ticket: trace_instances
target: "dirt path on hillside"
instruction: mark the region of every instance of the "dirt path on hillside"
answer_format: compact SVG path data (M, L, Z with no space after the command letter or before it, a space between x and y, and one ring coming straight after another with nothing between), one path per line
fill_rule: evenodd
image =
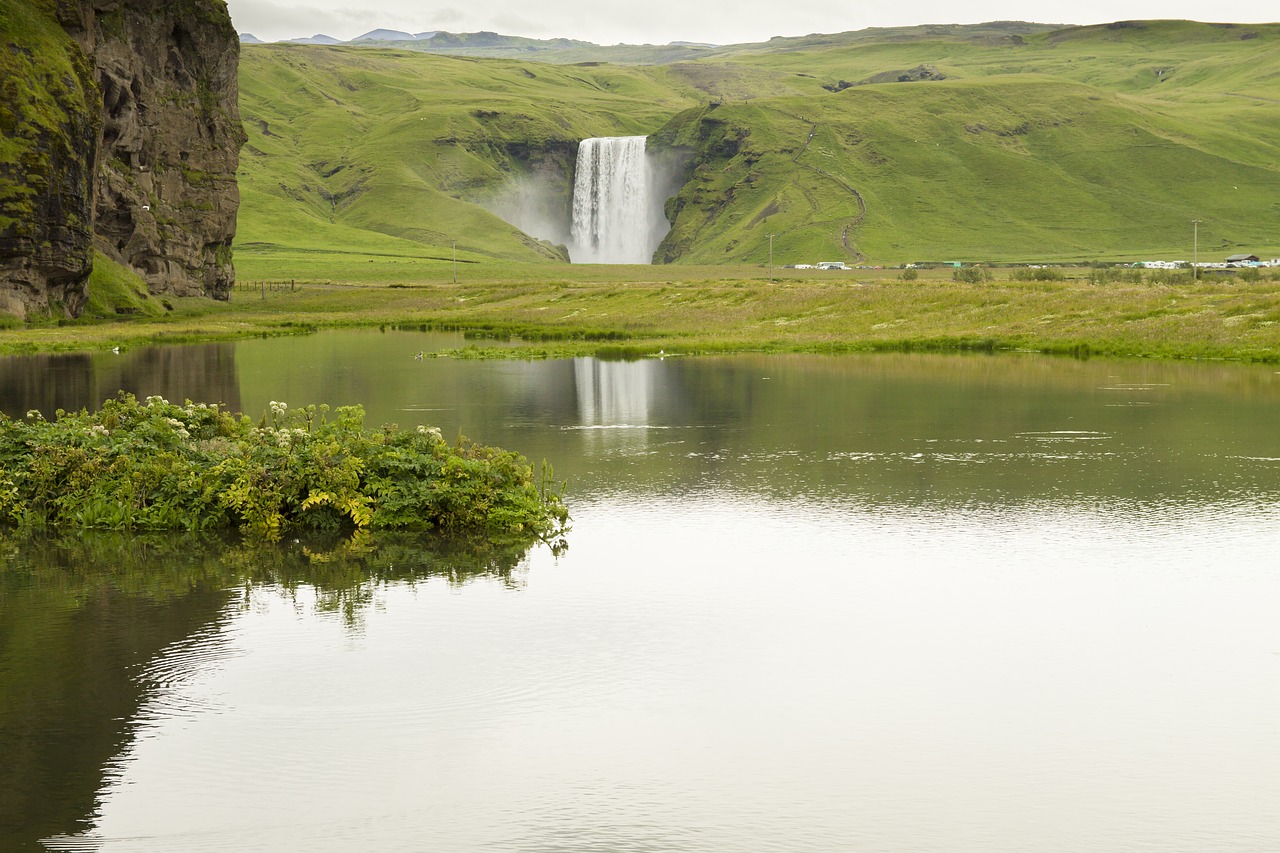
M782 115L810 124L810 129L804 143L792 159L798 165L819 175L843 189L853 196L857 206L857 214L851 219L845 221L840 233L840 242L846 253L852 257L855 262L865 261L868 257L858 249L850 234L865 221L867 210L865 200L859 191L842 178L814 165L800 162L800 157L805 154L820 128L820 124L816 122L810 123L801 116L779 110ZM800 188L805 197L812 200L811 194Z

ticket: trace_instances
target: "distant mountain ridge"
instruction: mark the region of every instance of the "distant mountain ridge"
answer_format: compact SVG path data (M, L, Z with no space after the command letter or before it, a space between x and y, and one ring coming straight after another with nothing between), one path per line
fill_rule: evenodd
M506 35L488 31L465 33L435 31L415 33L382 28L372 30L349 41L343 41L323 35L285 40L279 43L336 45L341 46L395 48L437 54L489 58L502 58L559 64L602 62L630 65L645 64L666 64L718 57L722 58L761 51L813 49L870 42L916 41L922 39L951 38L972 43L1016 40L1063 29L1063 25L1016 21L994 21L981 24L966 25L950 24L867 29L833 34L812 34L797 36L775 36L767 41L724 45L679 40L660 45L648 44L622 44L606 45L566 38L536 38ZM241 35L242 44L263 44L262 40L247 33Z
M353 44L364 42L375 41L409 41L429 39L437 35L438 30L413 34L401 31L378 28L353 39L349 42Z
M317 34L310 37L290 39L287 43L304 44L314 44L335 45L346 44L340 40L324 34Z
M445 31L428 31L412 33L384 28L378 28L346 41L323 34L279 40L273 43L340 45L367 47L401 47L433 53L451 53L480 56L515 56L526 59L541 59L543 53L557 54L566 50L585 51L592 55L588 58L609 59L625 62L630 61L625 56L617 57L612 55L636 48L658 49L679 49L698 52L719 47L710 43L678 41L663 45L600 45L592 42L563 38L538 39L486 31L467 33L453 33ZM240 34L241 44L272 44L248 32ZM551 61L564 61L555 55Z
M264 40L251 33L245 32L239 34L241 43L254 44L281 43L308 43L352 45L375 42L424 41L441 37L440 41L446 43L483 42L490 45L540 43L551 45L577 44L587 46L604 47L592 42L562 38L541 39L504 35L488 31L481 31L473 33L452 33L445 31L428 31L412 33L384 28L377 28L347 41L322 34L271 41ZM682 41L672 41L670 46L701 47L717 47L714 43Z

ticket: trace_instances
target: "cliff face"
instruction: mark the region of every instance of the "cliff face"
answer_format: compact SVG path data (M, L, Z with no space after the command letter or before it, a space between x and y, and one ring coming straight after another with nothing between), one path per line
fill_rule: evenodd
M154 294L226 296L235 278L230 256L238 202L235 174L243 138L237 103L238 39L222 0L0 0L0 52L5 74L0 95L0 129L18 134L20 145L0 147L0 310L23 315L33 311L77 315L83 306L94 247L139 273ZM13 64L25 64L26 77L8 73Z
M91 268L95 161L101 122L91 61L63 29L81 27L78 8L39 1L24 9L17 0L0 0L0 132L0 312L25 316L31 309L77 315L85 302L85 285Z
M95 0L99 39L94 52L97 79L104 107L95 233L98 247L140 273L152 292L225 298L235 278L230 256L239 198L236 182L239 149L245 140L238 109L237 69L240 44L222 0Z

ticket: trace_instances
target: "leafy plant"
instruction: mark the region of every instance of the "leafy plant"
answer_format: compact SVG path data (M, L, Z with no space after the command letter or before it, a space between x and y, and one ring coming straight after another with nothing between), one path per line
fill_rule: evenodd
M546 470L540 479L521 455L459 439L453 446L437 430L424 427L405 432L391 425L373 433L364 429L362 407L309 406L293 410L275 401L258 426L215 405L190 403L178 405L154 396L142 401L124 392L94 413L58 411L53 421L33 410L21 421L0 416L0 518L29 529L53 526L142 530L209 530L233 526L271 540L287 530L344 531L378 528L531 536L561 546L569 513Z
M992 280L992 274L988 269L977 267L964 267L953 270L952 279L957 282L970 283L975 284Z

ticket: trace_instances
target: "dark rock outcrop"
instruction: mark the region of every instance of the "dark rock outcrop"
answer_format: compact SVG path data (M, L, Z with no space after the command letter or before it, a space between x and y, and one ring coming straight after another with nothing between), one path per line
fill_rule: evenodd
M941 73L936 67L930 64L922 64L910 69L889 71L879 73L866 79L858 85L901 82L939 81L947 79L945 74Z
M101 124L92 64L66 31L82 27L81 10L72 5L37 2L25 10L17 0L2 0L0 40L0 312L24 316L32 310L78 315L85 301L85 287L92 263L95 159Z
M25 316L33 311L76 316L83 307L94 247L135 271L154 294L226 296L234 280L231 252L238 200L235 176L244 135L239 119L236 74L240 44L222 0L0 0L14 11L0 17L0 64L5 78L0 94L0 128L17 143L0 149L0 310Z

